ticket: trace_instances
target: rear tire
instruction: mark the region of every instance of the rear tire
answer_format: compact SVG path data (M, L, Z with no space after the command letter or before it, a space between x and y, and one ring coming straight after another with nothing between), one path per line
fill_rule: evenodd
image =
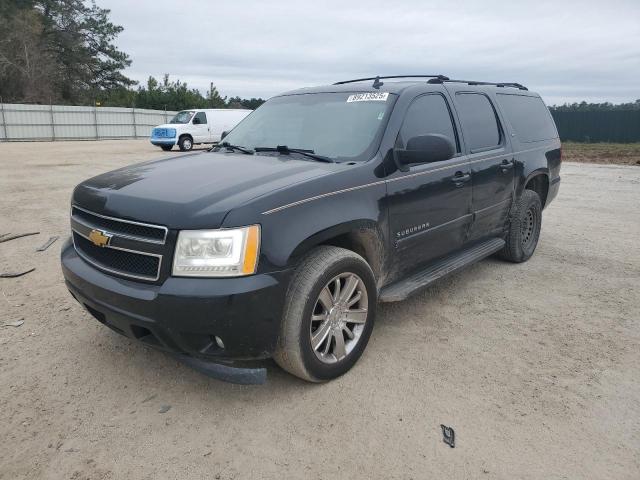
M280 335L274 358L280 367L298 377L311 382L321 382L331 380L344 374L357 362L366 347L373 328L377 303L377 288L372 270L361 256L347 249L329 246L321 246L308 254L297 268L290 282L285 303Z
M168 151L172 150L173 146L174 145L162 145L161 148L163 151Z
M517 201L510 219L509 227L506 239L506 246L497 254L504 259L516 263L521 263L527 261L533 254L537 245L541 229L541 222L542 206L540 198L538 194L531 190L525 190Z
M186 135L185 135L181 137L180 138L178 144L180 151L190 151L193 147L193 141L190 136Z

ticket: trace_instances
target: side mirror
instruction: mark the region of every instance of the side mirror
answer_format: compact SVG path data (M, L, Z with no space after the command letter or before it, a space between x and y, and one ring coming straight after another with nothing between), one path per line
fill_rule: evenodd
M194 118L192 123L195 125L197 125L201 123L199 118L195 117Z
M406 149L395 149L396 159L398 166L401 171L407 171L409 166L413 164L417 164L437 162L451 159L455 154L455 147L453 143L447 136L439 134L427 134L414 137L408 140L406 145Z
M221 140L225 138L228 134L230 132L226 131L223 131L221 134Z

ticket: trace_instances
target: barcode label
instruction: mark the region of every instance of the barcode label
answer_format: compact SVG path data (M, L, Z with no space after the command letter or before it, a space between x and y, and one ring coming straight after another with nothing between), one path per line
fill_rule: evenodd
M365 101L386 101L388 97L388 92L377 92L373 93L363 93L350 95L347 99L347 103Z

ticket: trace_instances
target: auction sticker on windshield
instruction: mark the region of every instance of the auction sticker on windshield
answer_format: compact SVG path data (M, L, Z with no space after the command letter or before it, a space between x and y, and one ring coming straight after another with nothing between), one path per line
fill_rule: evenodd
M369 93L363 93L350 95L347 99L347 103L353 102L366 101L386 101L388 97L389 93L387 92L381 93L383 92L371 92Z

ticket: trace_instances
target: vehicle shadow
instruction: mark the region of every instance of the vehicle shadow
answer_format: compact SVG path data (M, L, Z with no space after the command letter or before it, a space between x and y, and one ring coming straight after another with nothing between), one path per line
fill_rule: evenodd
M422 292L402 302L379 304L375 327L369 343L362 357L353 369L342 377L328 383L310 383L293 376L284 371L272 360L265 361L267 380L264 385L238 385L211 378L193 369L171 356L105 329L97 333L108 348L88 351L82 360L105 373L110 370L113 376L126 375L126 381L141 386L149 384L145 394L151 390L161 392L169 396L177 394L189 396L191 402L210 401L211 397L240 400L250 397L257 407L263 402L272 402L276 398L287 398L292 395L305 395L324 388L339 389L347 383L352 375L364 376L373 382L378 376L376 366L379 359L401 354L388 346L397 344L396 336L400 330L409 330L405 335L414 335L415 342L442 342L442 336L452 332L441 312L434 316L434 311L458 298L471 286L479 282L491 271L506 264L500 260L490 258L439 281ZM127 368L123 370L120 365L127 362Z

